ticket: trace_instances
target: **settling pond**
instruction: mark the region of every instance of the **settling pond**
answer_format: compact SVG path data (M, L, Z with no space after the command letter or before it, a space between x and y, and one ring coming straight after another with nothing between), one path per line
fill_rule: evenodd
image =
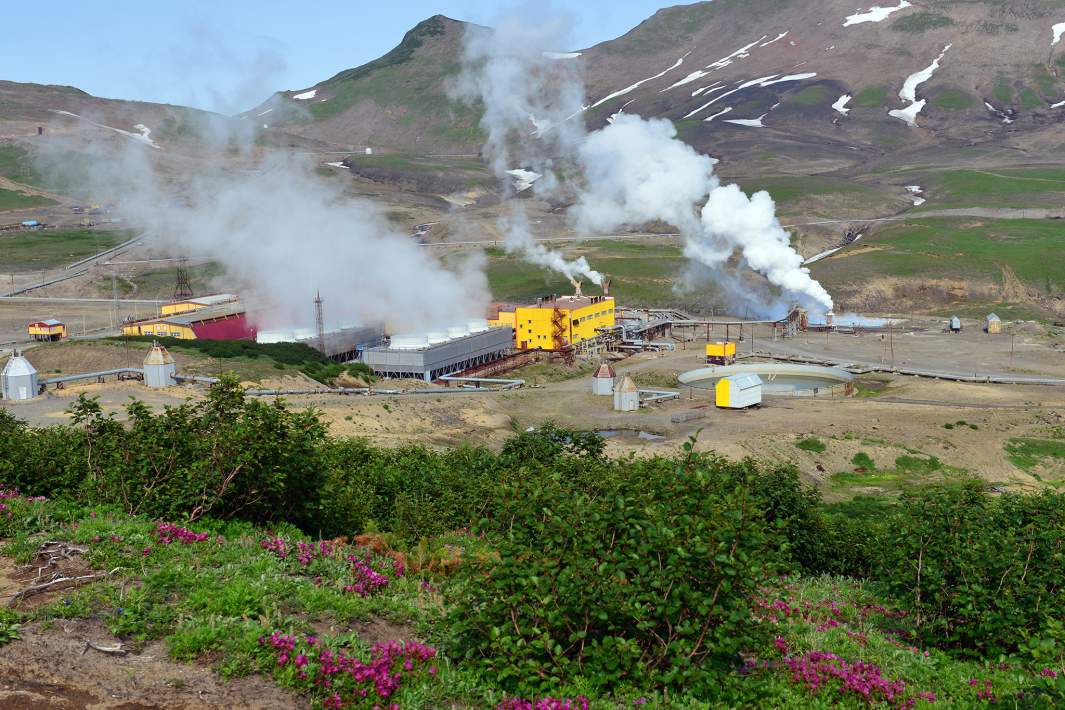
M842 369L808 365L763 363L721 366L711 366L682 373L678 379L682 385L698 388L712 389L722 377L741 374L756 374L763 380L763 393L767 395L788 396L851 396L854 391L854 375Z

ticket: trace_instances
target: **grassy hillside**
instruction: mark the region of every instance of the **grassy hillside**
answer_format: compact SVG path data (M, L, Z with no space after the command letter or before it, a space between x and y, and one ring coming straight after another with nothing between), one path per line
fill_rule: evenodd
M30 208L58 204L54 200L36 195L32 195L0 188L0 211L26 209Z
M7 271L27 271L52 268L74 262L119 244L131 238L134 233L123 230L82 229L42 230L18 231L0 234L0 249L3 255L0 268Z

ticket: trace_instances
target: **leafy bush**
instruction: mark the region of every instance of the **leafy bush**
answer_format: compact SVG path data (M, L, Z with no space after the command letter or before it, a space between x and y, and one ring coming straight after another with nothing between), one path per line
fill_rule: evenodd
M126 406L129 422L125 426L111 415L105 416L97 400L83 395L71 406L74 424L83 427L82 461L71 458L67 464L82 474L82 483L76 495L88 503L118 503L129 513L161 518L238 517L253 521L291 521L301 525L309 524L316 507L322 479L320 453L326 430L314 411L291 412L282 404L246 399L235 377L225 375L202 402L170 407L155 415L143 402L135 401Z
M737 666L740 651L752 646L760 632L750 619L752 593L779 567L786 541L768 521L757 492L763 472L751 461L736 463L693 453L689 442L687 460L674 468L646 467L639 477L619 475L602 480L595 490L561 476L515 477L502 485L498 497L499 517L510 522L498 545L498 559L460 568L461 583L453 588L450 619L454 649L492 677L505 690L532 694L552 690L579 679L583 687L606 689L634 682L644 687L681 688L698 693L715 688L716 673ZM494 532L499 527L491 522L480 526Z
M874 461L866 452L859 452L852 457L851 463L858 468L863 468L872 471L877 469Z
M826 444L816 437L810 436L798 441L795 445L799 449L813 453L823 453L827 448Z
M1026 637L1041 634L1051 620L1065 618L1065 592L1061 580L1061 564L1065 542L1065 494L989 496L976 481L961 487L935 487L904 497L894 518L886 525L876 572L890 594L913 611L915 625L923 640L955 649L965 654L990 656L1013 652Z

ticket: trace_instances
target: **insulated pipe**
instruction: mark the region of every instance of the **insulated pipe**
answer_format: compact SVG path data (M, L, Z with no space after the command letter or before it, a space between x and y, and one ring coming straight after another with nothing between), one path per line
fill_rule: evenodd
M96 378L125 373L131 373L143 375L143 369L139 368L118 368L108 370L86 373L82 373L40 380L40 384L54 384Z

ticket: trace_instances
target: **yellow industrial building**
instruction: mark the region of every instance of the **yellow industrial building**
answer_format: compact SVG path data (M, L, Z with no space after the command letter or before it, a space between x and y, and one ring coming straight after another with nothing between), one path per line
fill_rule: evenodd
M167 337L181 339L240 340L255 338L256 330L249 322L242 304L239 300L212 305L205 305L190 310L124 323L122 329L124 335L132 336Z
M615 300L608 296L562 296L550 299L539 299L536 304L516 307L513 311L501 310L495 318L489 321L490 326L507 326L515 329L515 348L525 350L559 350L595 337L600 334L601 330L615 326Z
M170 316L195 311L200 309L234 302L239 300L238 296L234 294L213 294L209 295L179 300L164 304L160 308L160 314L163 316Z
M54 341L63 339L67 336L67 332L65 324L55 319L48 319L46 320L33 322L28 325L28 333L34 340L43 341Z

